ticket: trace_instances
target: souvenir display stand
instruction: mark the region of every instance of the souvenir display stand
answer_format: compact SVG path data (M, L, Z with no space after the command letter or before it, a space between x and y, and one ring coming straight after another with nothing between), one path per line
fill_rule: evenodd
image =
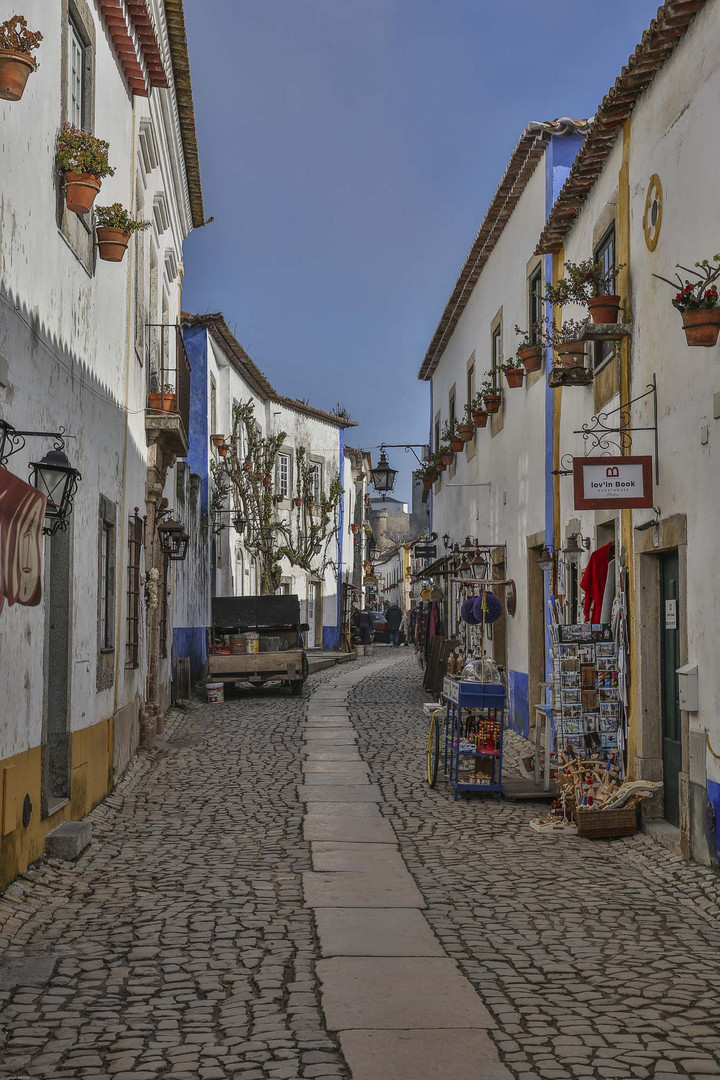
M463 680L446 676L443 683L443 695L446 711L444 761L444 770L458 799L461 792L493 792L499 798L502 793L502 758L505 700L505 686L500 684Z

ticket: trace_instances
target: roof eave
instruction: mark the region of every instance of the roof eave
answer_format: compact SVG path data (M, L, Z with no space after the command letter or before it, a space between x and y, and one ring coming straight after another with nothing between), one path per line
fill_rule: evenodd
M192 225L196 228L203 226L205 221L195 119L183 0L164 0L165 12L173 75L174 88L178 111L191 214Z

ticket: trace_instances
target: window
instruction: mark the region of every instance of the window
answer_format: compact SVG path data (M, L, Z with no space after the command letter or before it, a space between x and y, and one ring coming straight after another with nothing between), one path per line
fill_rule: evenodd
M456 399L455 387L450 391L449 400L449 421L451 430L453 429L456 419L456 414L455 397Z
M473 363L467 370L467 387L466 391L467 397L467 403L471 404L475 395L475 367Z
M542 266L540 264L531 274L528 280L528 304L529 326L532 344L537 344L538 337L537 330L533 328L534 324L541 323L543 315L542 288Z
M140 561L143 538L143 521L137 512L129 519L128 542L127 622L126 655L126 669L137 669L139 665L140 603Z
M284 498L289 498L291 489L290 468L290 455L285 453L280 453L277 458L276 471L276 486L277 494Z
M311 470L312 491L315 502L317 505L319 503L322 495L322 464L314 461L311 465Z
M498 325L492 332L491 356L492 358L492 379L493 387L497 388L502 385L502 376L499 372L499 368L502 363L503 358L502 353L502 325Z
M615 265L615 227L613 223L603 236L593 252L594 261L599 264L604 275L609 274ZM596 371L615 356L615 342L609 341L601 341L594 344L593 366Z
M104 521L101 526L100 549L100 646L101 650L112 649L112 590L111 586L112 568L112 549L111 540L112 526Z
M440 447L440 420L438 415L435 422L434 431L433 449L436 450Z
M85 43L74 20L70 17L68 29L68 61L67 65L68 83L67 113L69 122L79 128L86 126L86 80Z
M217 386L215 378L212 374L210 377L210 408L211 434L220 434L218 431L217 406Z

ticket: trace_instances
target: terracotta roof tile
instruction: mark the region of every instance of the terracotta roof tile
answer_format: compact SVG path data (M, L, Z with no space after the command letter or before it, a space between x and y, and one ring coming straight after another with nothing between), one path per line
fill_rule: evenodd
M182 312L181 323L185 326L201 326L213 331L228 355L235 363L237 369L250 386L260 397L274 401L296 411L331 424L340 428L346 428L358 426L355 421L343 419L334 414L316 408L304 402L281 395L276 392L265 375L250 357L229 328L222 313L212 313L204 315L198 315Z
M448 301L418 374L420 380L430 380L447 344L469 300L472 290L526 186L553 135L585 134L588 128L588 121L563 117L552 121L530 123L515 148L493 199Z
M169 40L174 85L179 117L184 159L190 202L192 225L197 228L205 224L191 78L184 14L183 0L164 0L165 13Z
M687 31L697 13L705 6L706 0L668 0L659 11L613 85L601 102L584 143L577 156L540 237L536 251L537 255L558 250L600 174L622 128L637 102Z

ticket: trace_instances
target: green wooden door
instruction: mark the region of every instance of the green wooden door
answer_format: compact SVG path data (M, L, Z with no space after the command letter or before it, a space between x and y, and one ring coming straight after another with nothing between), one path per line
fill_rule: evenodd
M665 817L672 825L679 826L679 775L681 768L681 720L678 699L678 687L676 671L680 665L679 630L680 606L678 584L678 552L672 552L660 557L661 678L662 743Z

